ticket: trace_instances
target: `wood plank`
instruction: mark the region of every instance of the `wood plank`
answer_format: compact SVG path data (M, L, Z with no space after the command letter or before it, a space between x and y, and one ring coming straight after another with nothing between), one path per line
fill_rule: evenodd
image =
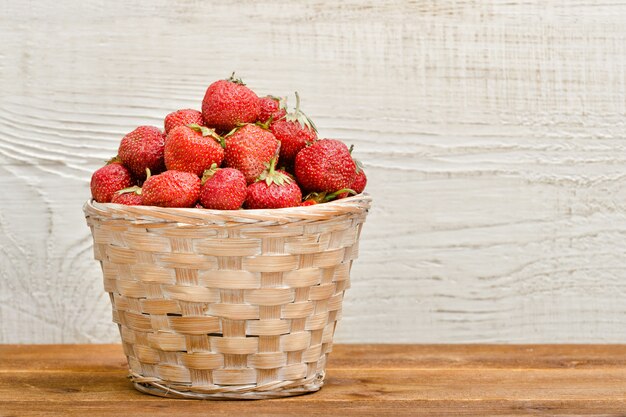
M110 324L110 304L102 289L101 270L92 257L90 236L79 207L88 198L90 173L116 152L120 138L139 124L162 125L165 114L182 107L198 108L207 84L236 70L260 95L301 93L303 109L314 119L323 137L336 137L355 144L355 155L364 162L375 203L361 236L360 258L355 262L337 342L448 343L626 342L626 281L626 178L625 103L626 4L618 1L472 0L356 1L311 0L286 4L279 0L207 1L123 1L67 0L59 2L4 0L0 6L0 86L0 187L5 190L0 205L0 342L113 342L119 340L116 327Z
M484 344L464 345L429 345L341 344L333 347L328 366L334 369L354 368L367 369L374 368L378 369L397 368L409 369L414 368L426 369L435 368L451 369L494 368L522 368L526 369L557 368L610 368L626 366L626 345L490 345Z
M375 369L349 370L329 369L327 384L319 393L303 396L299 401L312 402L359 399L372 402L382 401L386 402L402 400L446 400L463 399L469 402L474 401L506 399L512 401L521 401L526 399L559 401L590 399L613 401L626 401L626 368L614 370L574 370L444 369L381 370ZM144 395L134 390L124 371L97 372L89 371L75 372L51 371L39 373L33 372L4 372L0 374L0 401L39 401L45 395L46 401L65 402L104 400L114 402L122 395L126 401L147 400ZM156 402L160 397L152 397Z
M127 368L127 362L120 344L82 345L0 345L0 373L10 371L14 372L18 371L29 372L37 371L42 372L53 370L69 372L84 371L119 371Z
M504 399L491 401L470 402L463 400L416 401L372 402L355 399L327 402L314 406L309 402L300 401L303 397L298 398L269 400L250 402L222 401L204 402L189 400L162 399L158 402L150 401L139 401L130 403L122 400L113 402L97 401L86 403L54 403L43 401L37 403L22 401L1 404L0 417L44 417L59 416L82 417L86 415L98 417L127 415L141 417L169 417L173 415L196 416L236 416L249 415L261 417L326 416L373 416L412 416L444 417L457 416L497 416L501 417L537 415L550 416L569 416L623 417L625 403L592 399L564 401L509 401Z
M262 416L323 415L369 416L458 415L491 415L514 416L527 414L559 416L574 415L622 416L626 406L626 365L623 358L625 345L547 345L543 346L447 345L337 345L331 357L335 354L337 366L329 362L326 385L319 392L305 396L263 401L199 401L164 399L135 391L128 379L120 345L48 345L20 346L0 345L0 417L19 416L85 415L110 416L125 414L141 416L159 416L181 413L192 416L210 413L214 415L251 414Z
M375 369L400 368L406 369L417 368L421 369L440 368L450 369L495 368L603 368L626 367L626 345L426 345L357 344L340 344L334 346L329 358L329 369ZM57 370L77 371L96 370L115 370L125 368L126 362L120 345L0 345L0 372L8 371Z

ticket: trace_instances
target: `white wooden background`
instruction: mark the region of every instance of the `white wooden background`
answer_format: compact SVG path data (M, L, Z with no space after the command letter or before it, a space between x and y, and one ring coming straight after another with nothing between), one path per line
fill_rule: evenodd
M367 2L318 0L287 3L276 0L230 2L208 1L4 1L0 5L0 342L105 342L118 340L81 208L89 195L89 174L113 154L122 135L140 124L161 125L164 114L182 107L199 107L206 85L236 70L258 93L283 95L298 90L323 136L340 138L356 145L356 153L366 165L375 204L365 228L337 339L341 342L626 342L626 4L618 1L573 0L569 1L452 0Z

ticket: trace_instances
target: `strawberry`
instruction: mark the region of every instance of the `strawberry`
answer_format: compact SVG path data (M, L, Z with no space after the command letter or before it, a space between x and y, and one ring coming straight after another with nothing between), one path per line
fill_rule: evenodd
M302 206L310 206L318 204L318 202L312 199L308 199L304 201L299 205Z
M288 173L279 170L275 170L276 158L272 158L271 162L267 165L267 169L260 175L258 181L249 185L247 189L247 196L245 202L246 209L262 209L281 208L298 206L301 204L302 194L298 185Z
M308 191L312 191L332 193L352 185L356 175L356 165L352 158L348 148L342 141L331 139L323 139L316 142L300 151L295 160L295 171L296 177L302 188Z
M270 129L277 139L281 142L280 155L281 164L286 167L291 168L299 151L309 144L317 140L316 127L312 122L300 109L300 101L298 93L296 91L296 107L294 112L286 114L284 118L277 120L271 124Z
M132 186L131 174L128 169L114 158L111 162L95 171L92 176L90 186L93 199L98 202L103 203L107 203L111 201L116 191Z
M364 191L367 181L367 180L362 163L358 160L353 158L356 166L356 175L354 180L349 188L351 192L339 193L336 198L339 199L347 197L350 194L354 195L362 193ZM354 145L351 145L349 149L351 155L354 148Z
M142 188L143 204L147 206L174 207L194 207L198 199L201 185L201 180L197 175L187 172L173 170L169 170L154 176L148 176L144 183Z
M286 111L282 104L282 99L272 96L267 96L265 97L259 98L260 106L260 114L259 112L258 122L267 123L271 119L273 123L286 115Z
M280 143L271 132L253 124L247 124L238 129L230 136L226 137L226 143L224 161L224 165L227 167L235 168L242 172L248 184L252 183L264 170L266 165L278 151Z
M164 146L165 138L162 132L158 128L150 126L141 126L126 135L121 141L118 151L118 155L122 162L136 178L141 179L145 178L146 167L153 173L159 173L165 169L164 160Z
M364 171L361 169L357 174L350 188L355 191L355 193L359 194L363 192L365 188L367 181L367 179Z
M142 189L136 185L132 187L126 188L115 192L111 202L113 203L127 205L142 205L143 201L142 193Z
M253 123L257 121L260 111L260 104L258 96L241 81L241 79L237 79L233 73L229 79L216 81L209 86L205 94L202 105L202 113L206 125L226 132L231 130L239 124L246 123Z
M227 210L237 210L242 206L246 198L247 190L247 184L244 175L239 171L233 168L224 168L220 169L214 164L210 170L205 171L203 178L203 184L200 193L200 201L203 207L208 209Z
M191 109L182 109L171 113L166 116L164 122L165 134L167 135L174 127L187 125L192 124L196 124L200 126L204 126L204 121L201 112Z
M165 165L168 170L174 170L190 172L200 176L214 164L220 165L224 157L224 150L220 144L223 139L212 129L195 124L191 124L187 126L179 126L172 129L166 138L164 155Z

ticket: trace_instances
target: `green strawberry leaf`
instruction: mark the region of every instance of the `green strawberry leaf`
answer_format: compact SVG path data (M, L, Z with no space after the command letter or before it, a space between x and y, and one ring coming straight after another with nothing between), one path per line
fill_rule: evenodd
M215 129L209 128L205 126L201 126L197 124L189 124L186 126L197 132L202 134L203 138L209 136L216 140L224 149L225 147L225 139L216 133Z
M360 172L364 171L364 167L361 161L356 159L353 159L353 162L354 160L356 166L356 170L355 170L357 174L362 173Z
M304 197L303 201L312 200L316 202L316 203L320 203L325 202L325 198L327 194L326 192L320 192L322 193L315 192L311 192Z
M260 121L256 121L255 125L260 127L265 130L269 130L270 128L270 126L273 121L273 115L271 115L269 119L264 123Z
M107 160L105 165L107 165L115 163L122 163L122 162L118 155L117 155Z
M201 185L203 185L211 178L212 178L219 169L216 163L213 163L210 168L205 170L203 173L201 180Z
M356 166L355 172L358 174L365 169L361 161L354 158L353 159L353 160ZM351 144L349 148L349 152L351 155L354 149L354 144Z

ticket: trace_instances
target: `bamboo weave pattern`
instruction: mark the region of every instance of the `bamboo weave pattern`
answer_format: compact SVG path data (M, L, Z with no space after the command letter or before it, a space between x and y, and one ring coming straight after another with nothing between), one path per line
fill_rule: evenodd
M300 394L318 390L323 383L326 358L331 349L336 324L340 317L344 292L349 286L352 261L357 257L360 232L371 202L369 195L359 195L330 203L289 209L224 211L128 206L87 202L83 208L94 239L94 256L102 265L105 290L109 293L113 309L113 321L118 324L132 379L139 390L153 394L184 398L269 398Z

